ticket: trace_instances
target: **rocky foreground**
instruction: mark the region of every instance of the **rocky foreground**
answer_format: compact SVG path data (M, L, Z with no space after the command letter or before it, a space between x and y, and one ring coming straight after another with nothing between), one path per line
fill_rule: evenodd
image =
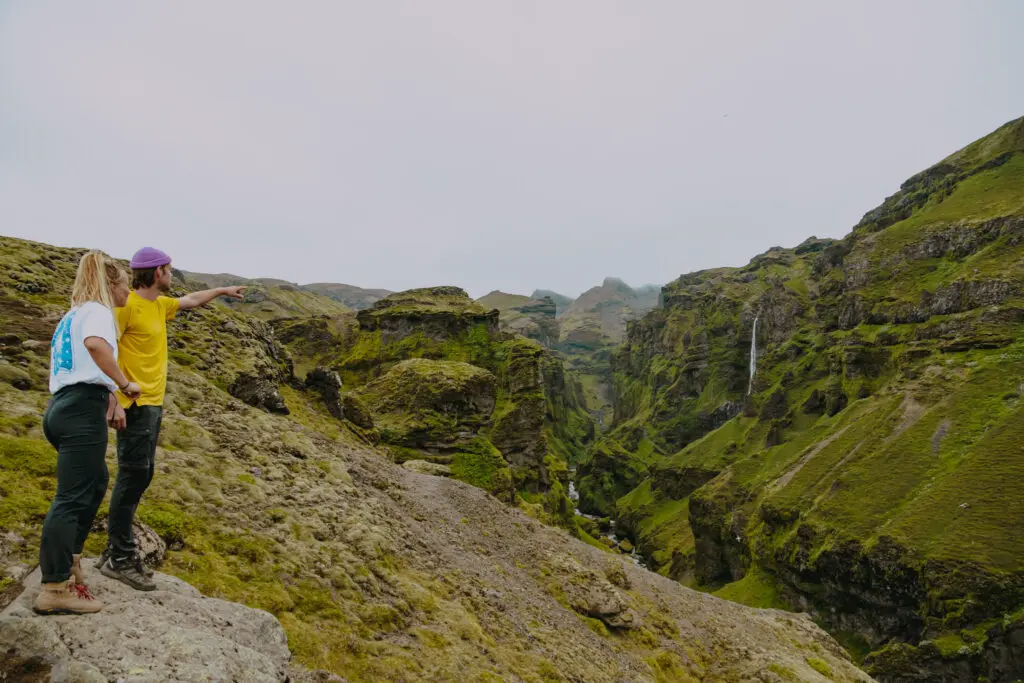
M8 680L21 681L49 680L104 683L111 680L139 683L170 681L232 680L274 683L285 679L290 656L284 629L271 614L235 603L202 596L197 589L172 576L156 574L157 591L139 592L88 568L89 584L95 596L106 604L103 613L83 616L36 616L31 608L40 588L38 569L25 580L26 591L0 615L0 660Z

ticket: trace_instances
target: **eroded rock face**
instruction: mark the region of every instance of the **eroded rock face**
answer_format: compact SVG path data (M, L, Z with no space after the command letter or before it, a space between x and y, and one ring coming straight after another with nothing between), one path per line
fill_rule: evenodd
M338 373L326 368L318 367L308 373L305 380L305 387L319 394L330 414L337 419L345 419L344 407L341 398L342 381Z
M537 341L546 347L550 348L557 344L560 334L560 325L557 319L558 308L556 302L549 296L531 298L525 296L509 294L496 290L476 301L488 309L498 309L501 329Z
M497 310L488 311L473 302L465 291L457 287L444 286L411 290L391 295L374 303L372 307L358 312L357 319L361 329L365 331L380 331L385 343L391 343L416 334L421 334L431 339L442 340L464 334L477 325L483 325L489 334L497 334L499 323L499 314Z
M980 647L974 643L967 643L953 652L942 652L934 642L926 641L917 646L904 643L895 643L878 652L869 655L865 663L881 681L941 681L951 683L973 683L979 680L985 680L994 683L1009 683L1021 680L1024 675L1024 622L1019 621L1006 625L997 625L986 632L984 645Z
M230 602L206 597L179 579L157 573L157 591L138 592L87 567L86 574L91 591L106 605L99 614L83 616L38 616L30 609L39 591L39 571L26 578L26 591L0 615L0 650L9 661L21 660L50 673L51 678L39 680L118 681L141 683L172 681L227 680L275 683L285 680L290 655L284 630L271 614Z

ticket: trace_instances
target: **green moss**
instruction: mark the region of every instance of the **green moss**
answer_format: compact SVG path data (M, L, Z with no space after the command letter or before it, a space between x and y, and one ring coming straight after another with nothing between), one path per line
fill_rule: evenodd
M196 531L200 529L199 523L179 508L169 503L155 502L150 499L142 502L138 509L137 514L138 519L150 527L169 545L186 544L191 531Z
M809 666L819 673L826 677L831 679L832 673L831 667L824 661L818 658L813 657L809 657L805 659Z
M733 582L714 592L715 596L753 607L791 610L790 606L783 600L778 582L755 566L741 580Z
M581 615L579 615L581 619L592 632L602 637L609 638L611 635L605 624L601 620Z
M14 531L26 539L27 543L20 548L24 559L28 561L37 550L42 521L49 509L56 487L56 452L49 444L41 440L0 435L0 528Z
M577 534L578 538L591 546L610 553L611 551L608 546L603 543L581 528L579 528Z
M197 363L196 357L183 351L176 349L168 351L169 360L180 365L188 367Z
M484 489L496 496L506 500L510 498L512 489L511 471L501 454L487 439L479 437L472 440L455 453L450 464L453 477Z
M1024 179L1024 154L1016 154L1005 164L972 176L958 183L951 195L933 199L911 217L892 226L884 232L885 239L880 245L881 249L892 250L914 238L919 238L923 229L965 219L977 220L1019 213L1024 209L1024 198L1019 191Z
M960 634L950 633L930 640L936 647L941 655L945 657L949 657L957 655L968 649L968 645L963 639Z
M773 663L768 666L769 671L775 674L785 681L800 681L799 677L794 671L783 665L777 663Z
M655 680L659 683L691 682L700 680L687 667L678 653L667 650L658 650L651 656L645 659L646 663L650 666Z

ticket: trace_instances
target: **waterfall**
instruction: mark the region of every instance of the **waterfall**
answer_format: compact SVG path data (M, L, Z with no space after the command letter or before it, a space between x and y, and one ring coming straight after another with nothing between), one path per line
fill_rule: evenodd
M753 326L751 346L749 368L750 366L750 374L748 388L748 395L750 395L752 391L752 386L756 371L757 355L756 339L758 322L759 316L755 316Z

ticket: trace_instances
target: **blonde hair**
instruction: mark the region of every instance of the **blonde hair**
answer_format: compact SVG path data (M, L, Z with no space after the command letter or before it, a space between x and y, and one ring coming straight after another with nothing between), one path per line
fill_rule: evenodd
M112 292L113 287L122 283L127 284L127 277L124 271L111 259L102 252L97 250L86 252L80 260L71 296L71 306L75 307L91 301L99 303L112 310L115 306Z

